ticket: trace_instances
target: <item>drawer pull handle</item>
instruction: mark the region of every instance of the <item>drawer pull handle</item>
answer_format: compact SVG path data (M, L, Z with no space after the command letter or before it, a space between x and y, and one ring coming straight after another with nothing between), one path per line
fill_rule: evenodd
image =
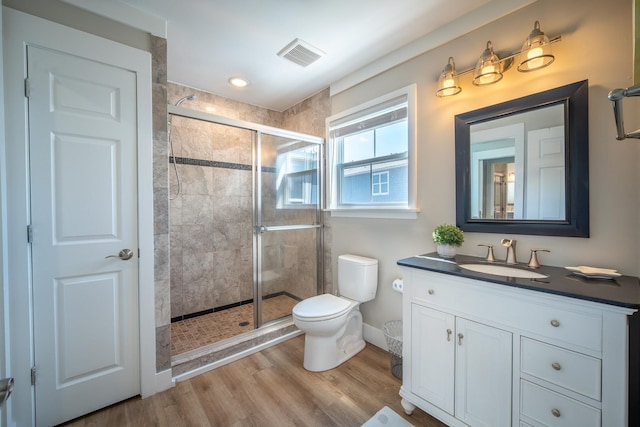
M447 341L451 341L451 337L452 331L451 329L448 329L446 330L447 334Z
M551 411L552 415L555 417L560 417L561 415L560 411L558 409L554 408Z
M554 327L558 327L560 326L560 322L558 320L552 319L554 320L551 320L550 324Z
M553 365L551 365L554 370L559 371L561 370L561 365L559 363L555 362L553 363L551 364Z
M433 289L429 289L428 292L429 295L433 295L434 294L434 290Z
M458 333L458 345L462 345L462 341L463 337L464 337L462 333Z

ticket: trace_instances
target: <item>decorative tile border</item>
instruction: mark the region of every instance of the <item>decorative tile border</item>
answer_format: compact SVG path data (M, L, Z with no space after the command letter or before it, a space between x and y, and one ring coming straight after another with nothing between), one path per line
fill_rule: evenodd
M229 169L241 170L245 170L252 171L252 165L216 161L199 159L188 158L180 157L175 157L175 163L177 164L197 166L210 167ZM262 172L271 173L275 173L277 168L262 166ZM174 157L169 156L169 163L174 163Z

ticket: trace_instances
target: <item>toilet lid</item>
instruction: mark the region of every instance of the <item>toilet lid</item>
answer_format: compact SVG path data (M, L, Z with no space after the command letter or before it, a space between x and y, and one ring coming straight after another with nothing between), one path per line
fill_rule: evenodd
M334 317L338 316L351 308L352 305L350 301L330 294L323 294L306 299L297 304L293 309L293 314L299 318L311 319L312 318L319 318Z

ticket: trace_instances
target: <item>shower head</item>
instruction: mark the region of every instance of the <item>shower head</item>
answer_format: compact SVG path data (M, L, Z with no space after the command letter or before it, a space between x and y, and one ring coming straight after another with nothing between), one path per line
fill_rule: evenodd
M192 94L190 95L188 95L181 98L175 103L175 106L179 106L182 102L189 100L187 101L192 101L196 99L196 96Z

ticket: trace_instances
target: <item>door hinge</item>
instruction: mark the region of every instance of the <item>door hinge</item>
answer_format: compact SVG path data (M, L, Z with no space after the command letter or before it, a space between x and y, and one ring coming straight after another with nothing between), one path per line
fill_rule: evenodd
M35 366L31 368L31 385L34 386L36 385L36 368Z
M33 241L33 229L31 225L28 225L27 228L27 239L28 243L32 243Z
M30 83L28 78L25 78L24 83L24 89L25 97L29 98L30 94Z

